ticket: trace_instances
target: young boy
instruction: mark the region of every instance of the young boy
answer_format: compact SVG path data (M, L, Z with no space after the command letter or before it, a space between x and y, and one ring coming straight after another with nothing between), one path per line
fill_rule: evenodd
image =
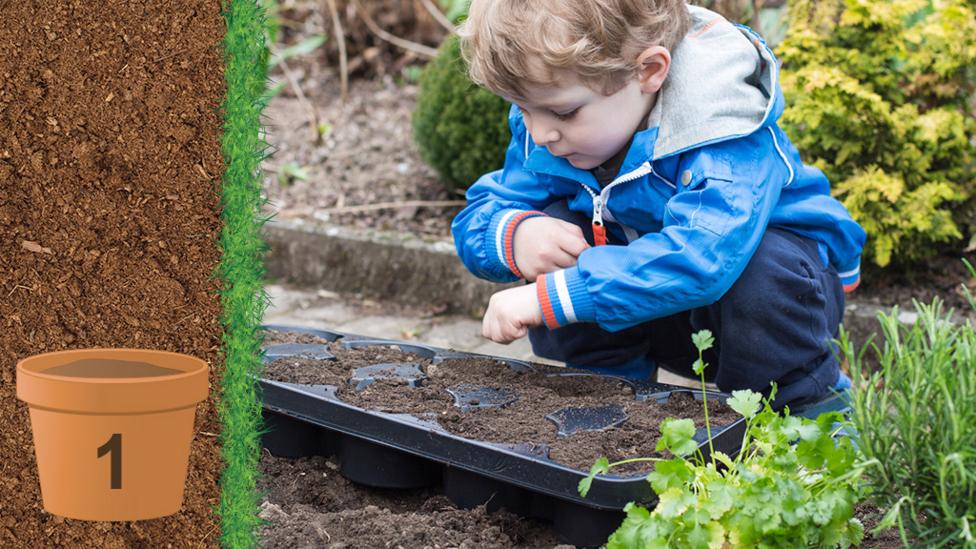
M483 321L483 335L504 344L528 334L535 353L579 368L649 380L658 365L688 375L696 354L690 334L709 328L717 344L706 356L711 377L722 391L747 388L768 393L771 381L778 385L775 406L797 409L825 399L832 389L846 386L831 345L843 315L844 293L856 287L865 232L831 194L823 172L803 164L797 151L776 122L785 107L775 58L760 36L705 9L686 5L683 0L472 0L468 20L458 29L472 79L514 104L508 117L512 134L503 169L483 175L467 192L468 205L454 220L452 230L461 261L477 276L504 283L524 278L529 284L493 294Z

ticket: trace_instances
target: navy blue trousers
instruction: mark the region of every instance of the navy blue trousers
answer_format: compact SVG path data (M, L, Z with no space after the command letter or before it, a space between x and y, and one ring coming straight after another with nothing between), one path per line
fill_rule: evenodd
M607 331L592 323L578 323L551 330L543 326L530 329L529 337L535 354L575 367L610 372L622 367L632 371L635 364L656 365L683 376L696 378L691 368L698 355L690 336L701 329L709 329L715 337L715 345L703 357L709 365L705 372L707 380L715 382L721 391L749 389L768 395L771 381L778 385L774 407L778 409L788 405L793 408L825 398L838 379L839 369L832 340L837 336L844 308L844 293L835 267L824 265L814 241L778 228L769 228L745 270L729 290L716 303L650 321L616 332ZM563 200L545 209L546 214L579 225L592 246L593 242L590 218L569 209ZM626 245L608 230L609 245Z

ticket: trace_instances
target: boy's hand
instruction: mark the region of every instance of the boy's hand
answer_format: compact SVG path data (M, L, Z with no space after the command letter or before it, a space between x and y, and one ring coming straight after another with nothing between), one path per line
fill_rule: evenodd
M491 296L488 307L483 320L483 336L497 343L507 344L526 335L529 327L541 325L543 321L541 311L536 292L535 283L504 290Z
M576 265L577 259L581 252L589 247L581 229L575 225L549 216L540 216L527 219L519 224L514 235L514 260L526 280L533 282L540 275Z

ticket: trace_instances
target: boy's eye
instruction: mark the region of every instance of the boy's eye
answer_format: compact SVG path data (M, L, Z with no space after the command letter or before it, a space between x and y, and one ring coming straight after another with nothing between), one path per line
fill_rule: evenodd
M567 120L573 118L577 113L581 109L577 108L565 113L559 113L552 111L555 117L560 120Z

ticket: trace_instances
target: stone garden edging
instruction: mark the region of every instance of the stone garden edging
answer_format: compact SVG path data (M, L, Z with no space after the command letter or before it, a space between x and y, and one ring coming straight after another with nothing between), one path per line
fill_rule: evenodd
M477 317L482 314L491 294L509 285L494 284L477 278L470 274L458 259L452 241L427 241L416 236L296 219L270 221L263 226L264 237L270 248L266 260L268 276L294 285L345 293L354 293L375 301L392 301L404 305L446 307L445 311ZM881 337L877 315L879 311L889 312L891 308L860 302L855 298L848 298L844 323L854 342L861 344L872 334ZM917 313L902 309L898 317L903 323L913 324Z
M425 241L418 236L295 219L270 221L263 226L264 236L270 247L266 260L268 276L299 286L358 294L375 301L393 301L405 305L446 307L446 312L480 316L491 294L507 286L488 282L472 276L458 259L452 241Z

